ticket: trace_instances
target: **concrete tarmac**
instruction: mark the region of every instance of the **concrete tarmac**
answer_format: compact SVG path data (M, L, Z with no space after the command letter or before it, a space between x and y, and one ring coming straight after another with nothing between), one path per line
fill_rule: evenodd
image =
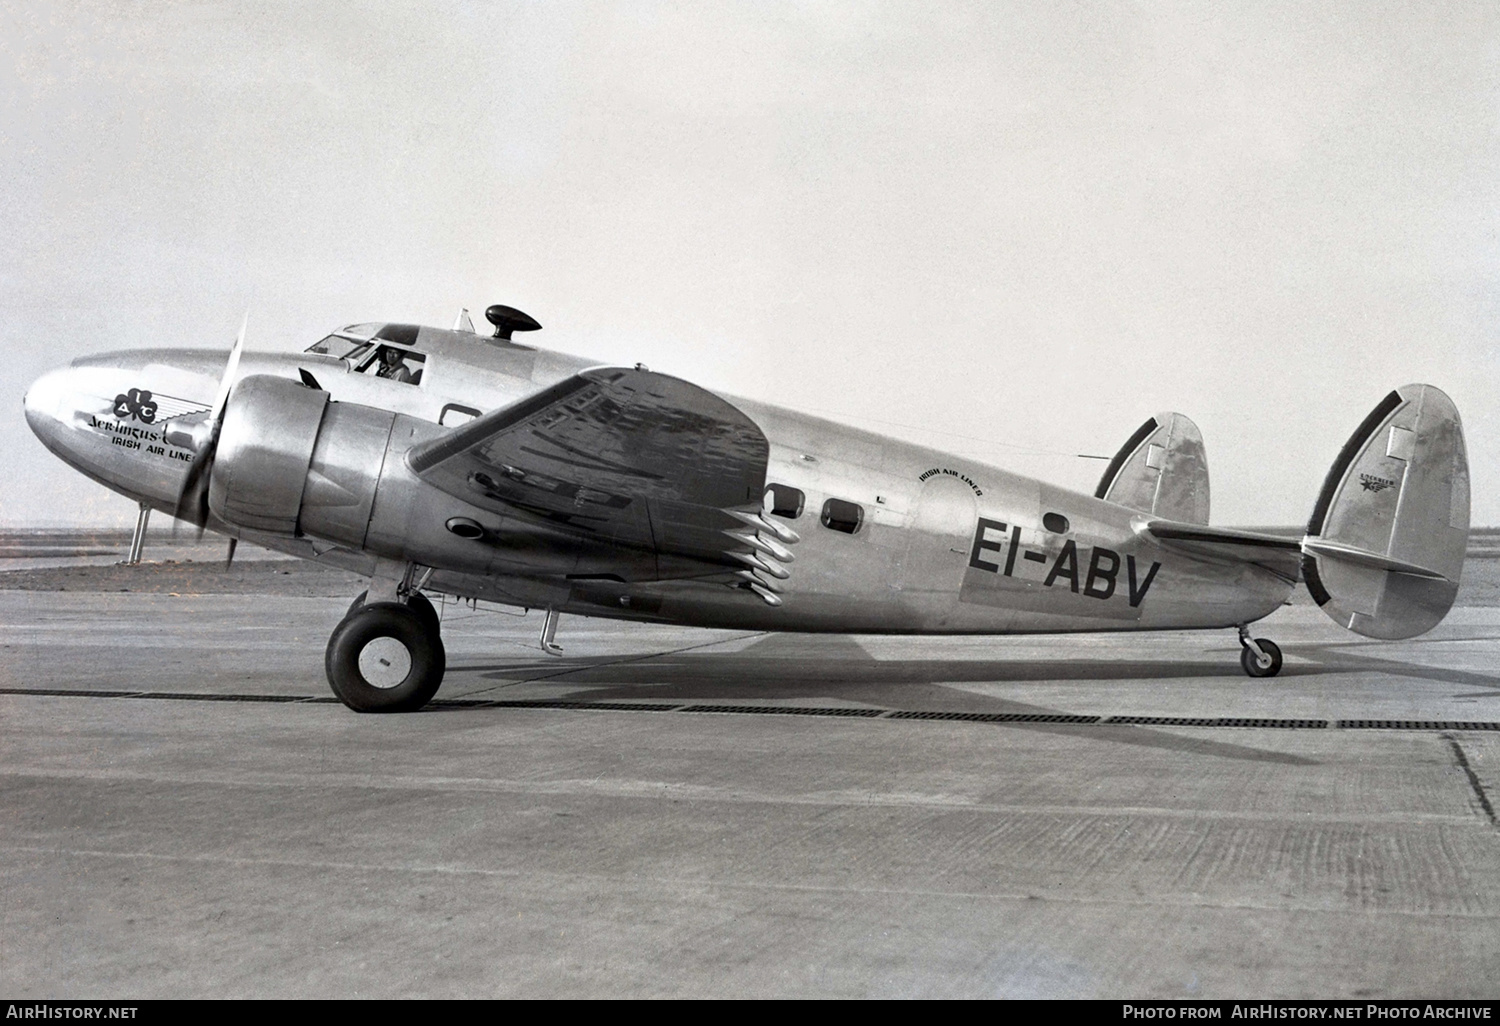
M436 704L418 715L358 716L332 701L322 670L323 648L350 595L212 593L211 581L197 592L0 591L0 994L21 997L344 996L849 996L1493 998L1500 994L1500 606L1468 603L1420 640L1378 644L1341 631L1308 604L1284 608L1255 631L1283 646L1287 668L1272 681L1244 677L1233 632L943 639L797 636L681 630L563 617L560 659L536 650L540 618L444 608L450 672ZM1473 560L1481 584L1498 564Z

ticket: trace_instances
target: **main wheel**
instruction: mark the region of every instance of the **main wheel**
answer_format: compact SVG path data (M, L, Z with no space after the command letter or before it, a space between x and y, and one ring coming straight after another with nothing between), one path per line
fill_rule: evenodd
M429 625L419 613L400 603L375 603L358 609L336 627L328 644L325 660L326 675L336 696L350 708L359 712L413 712L427 703L439 688L445 671L445 653L439 633Z
M1253 651L1248 647L1242 647L1241 658L1242 667L1249 676L1259 678L1272 677L1278 674L1283 664L1282 652L1275 643L1267 639L1255 639L1255 642L1270 659L1269 665L1263 666L1259 664Z
M405 604L408 608L419 614L427 622L434 633L440 631L441 622L434 606L426 596L420 592L412 592ZM351 616L365 605L368 591L360 593L351 604L345 618Z

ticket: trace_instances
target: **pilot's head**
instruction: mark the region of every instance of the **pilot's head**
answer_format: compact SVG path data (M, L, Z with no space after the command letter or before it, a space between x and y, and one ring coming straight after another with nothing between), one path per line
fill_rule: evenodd
M380 359L383 365L387 367L392 367L402 362L403 354L398 350L390 347L382 348Z

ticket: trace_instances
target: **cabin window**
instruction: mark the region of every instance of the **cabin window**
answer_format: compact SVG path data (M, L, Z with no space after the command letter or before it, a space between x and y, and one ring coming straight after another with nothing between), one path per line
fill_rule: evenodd
M1061 534L1068 532L1070 525L1068 518L1055 512L1048 512L1043 517L1043 526L1045 530L1052 533Z
M821 521L824 526L843 533L854 534L859 530L863 519L863 508L858 504L839 499L830 498L826 501L822 510Z
M471 407L454 403L448 403L442 408L439 418L439 424L446 426L458 426L481 416L481 411Z
M788 519L794 520L800 517L804 507L805 497L801 490L781 484L770 484L765 492L764 505L770 513Z

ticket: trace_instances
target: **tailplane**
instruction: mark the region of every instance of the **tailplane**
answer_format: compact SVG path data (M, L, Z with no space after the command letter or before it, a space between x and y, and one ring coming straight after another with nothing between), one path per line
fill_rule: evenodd
M1200 431L1190 419L1180 413L1164 412L1148 420L1130 438L1111 461L1094 493L1096 497L1168 520L1207 525L1209 518L1209 481L1205 450Z
M1315 600L1332 619L1353 632L1379 639L1402 639L1420 635L1438 624L1451 608L1459 583L1466 549L1470 507L1468 463L1459 414L1449 397L1431 385L1414 384L1392 391L1370 413L1344 447L1328 473L1302 543L1304 579Z

